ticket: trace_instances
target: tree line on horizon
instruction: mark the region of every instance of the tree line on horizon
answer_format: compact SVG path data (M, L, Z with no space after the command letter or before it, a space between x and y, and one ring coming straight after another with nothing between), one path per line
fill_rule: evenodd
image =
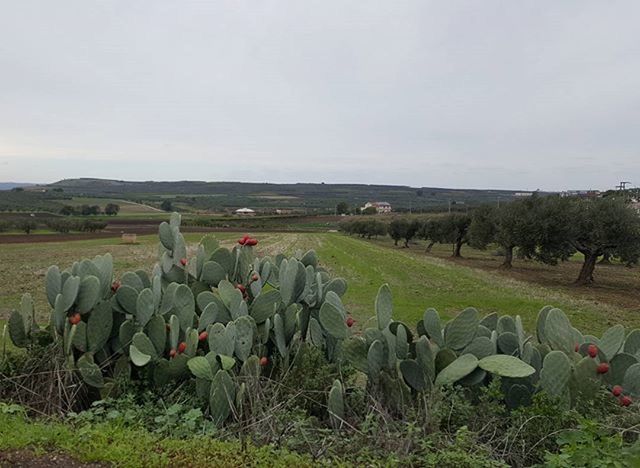
M80 206L66 205L61 208L59 212L61 215L68 216L76 215L87 216L104 214L110 216L116 216L120 210L120 206L113 203L109 203L105 205L104 212L99 205L91 205L85 204Z
M501 268L512 268L514 255L552 265L567 260L576 253L580 253L585 257L576 284L591 284L596 266L599 261L605 263L615 259L626 265L634 265L640 258L640 214L624 200L614 197L590 199L566 198L555 196L540 197L533 196L499 205L483 205L473 210L468 214L454 213L426 218L395 217L389 223L373 219L359 219L346 221L341 224L342 231L365 238L389 235L397 246L401 240L406 249L415 238L427 241L427 253L436 244L452 244L452 257L460 257L464 244L482 250L497 245L504 258Z

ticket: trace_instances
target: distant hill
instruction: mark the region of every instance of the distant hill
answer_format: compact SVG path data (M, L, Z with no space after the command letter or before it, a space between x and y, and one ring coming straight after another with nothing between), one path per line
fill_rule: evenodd
M36 184L28 183L27 183L5 182L0 182L0 191L5 190L10 190L14 188L23 187L30 187L35 185Z
M251 208L267 210L280 208L316 212L329 212L340 202L345 202L353 207L361 206L368 201L388 201L395 211L430 211L447 208L450 204L458 208L514 199L517 190L483 190L383 185L306 183L284 184L228 182L183 181L163 182L150 181L140 182L86 178L62 180L45 187L50 190L57 189L67 196L100 197L117 197L157 205L167 198L184 209L222 211L246 206Z

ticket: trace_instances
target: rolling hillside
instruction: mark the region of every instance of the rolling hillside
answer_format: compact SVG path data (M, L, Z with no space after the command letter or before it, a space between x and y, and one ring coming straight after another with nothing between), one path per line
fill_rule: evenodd
M314 184L308 183L286 184L190 181L162 182L139 182L81 178L83 179L67 179L51 184L46 188L63 190L66 195L93 197L116 197L156 204L168 198L180 205L198 210L222 211L243 206L266 209L285 208L306 211L332 211L337 203L345 202L352 206L361 206L368 201L385 201L391 203L395 211L406 211L435 210L447 208L450 204L455 205L472 206L487 202L507 201L514 197L515 191L495 190L478 190L382 185L347 184Z

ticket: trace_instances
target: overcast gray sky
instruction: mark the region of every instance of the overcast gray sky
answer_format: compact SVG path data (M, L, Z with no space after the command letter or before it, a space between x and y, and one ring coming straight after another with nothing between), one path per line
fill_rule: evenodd
M48 182L78 176L144 180L227 180L285 182L348 182L450 187L536 189L608 188L625 179L640 186L640 1L620 1L410 1L282 0L178 1L0 0L0 181Z

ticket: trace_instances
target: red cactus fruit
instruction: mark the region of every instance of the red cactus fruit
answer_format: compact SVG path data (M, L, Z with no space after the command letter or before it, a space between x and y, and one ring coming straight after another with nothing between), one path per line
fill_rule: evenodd
M260 366L264 367L268 365L269 361L267 357L262 357L260 360Z
M246 291L246 287L245 286L241 284L238 284L234 287L239 290L240 290L244 295Z
M579 352L580 347L578 343L576 343L574 347L574 351L577 352Z
M604 374L608 372L609 370L609 364L605 362L601 363L597 366L597 373L600 374Z
M623 406L628 406L632 403L632 399L628 396L623 396L621 397L620 397L619 401L622 407Z
M246 240L245 245L252 246L254 246L258 244L258 240L253 238L250 238Z
M355 321L352 317L348 317L346 321L346 324L349 328L352 327L355 322Z
M254 281L258 281L259 279L259 278L258 274L256 274L254 273L251 278L253 282Z
M75 313L75 314L69 317L69 321L72 325L76 325L81 321L81 317L79 313Z
M620 385L616 385L612 388L612 392L613 396L618 397L623 393L623 389Z
M592 358L593 358L597 357L598 353L598 349L596 345L592 344L591 343L588 347L588 355Z
M208 332L206 331L204 331L200 333L198 338L201 342L206 340L208 337Z
M178 346L177 352L181 354L182 352L183 354L186 349L186 346L187 348L186 342L180 342Z
M238 239L237 243L241 245L244 245L246 243L246 239L242 238L240 239Z
M117 292L117 291L120 287L121 283L118 281L114 281L112 284L111 289L113 293Z
M175 348L172 348L169 353L170 358L171 358L175 357L177 353Z
M182 266L186 266L188 262L187 258L182 258L180 261L180 262Z

